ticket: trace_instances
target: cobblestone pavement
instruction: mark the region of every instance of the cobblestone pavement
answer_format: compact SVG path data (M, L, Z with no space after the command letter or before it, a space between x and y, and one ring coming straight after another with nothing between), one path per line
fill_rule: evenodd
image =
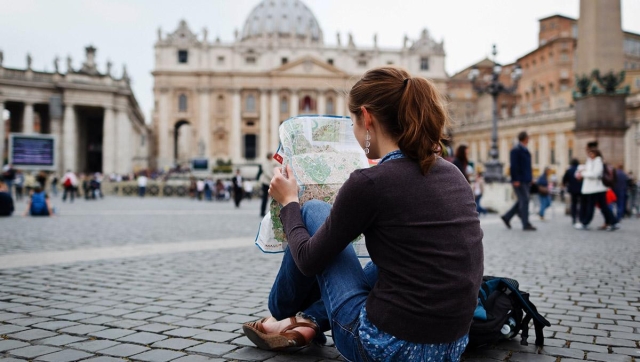
M228 203L209 204L177 199L106 199L101 203L81 202L62 208L59 217L47 220L14 217L0 220L0 262L17 254L63 250L79 254L93 252L95 247L123 247L130 244L158 245L176 241L187 245L194 241L246 238L246 243L222 249L157 254L152 247L143 255L127 258L109 256L104 260L45 265L45 261L33 260L31 266L18 268L0 268L0 361L73 361L84 360L97 362L134 361L333 361L342 359L331 343L279 354L256 349L241 332L241 324L268 315L266 299L280 260L279 256L263 254L251 244L259 221L256 199L236 210ZM553 219L534 223L540 231L530 234L516 229L508 230L495 215L481 219L485 235L485 274L512 277L520 281L522 289L531 293L531 299L552 324L546 331L545 347L539 351L532 345L520 346L519 337L492 347L466 352L465 361L615 361L640 362L640 220L627 220L617 232L575 231L557 208ZM592 225L600 223L599 215Z

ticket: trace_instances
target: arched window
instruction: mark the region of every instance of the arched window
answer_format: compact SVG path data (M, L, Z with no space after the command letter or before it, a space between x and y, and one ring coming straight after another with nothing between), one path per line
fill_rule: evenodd
M248 112L255 112L256 109L255 98L253 95L248 95L246 99L246 101L245 110Z
M288 101L287 97L283 97L281 98L280 107L280 113L287 113L288 111Z
M179 103L178 107L180 112L186 112L187 110L187 96L184 94L180 94L179 99Z
M335 114L335 110L333 98L328 98L326 104L326 113L330 115Z

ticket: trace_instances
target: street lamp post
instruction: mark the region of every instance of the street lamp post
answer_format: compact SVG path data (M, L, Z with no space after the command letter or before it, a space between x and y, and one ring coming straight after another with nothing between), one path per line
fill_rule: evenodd
M478 82L478 77L480 73L479 69L475 66L470 70L469 77L475 90L480 94L486 93L491 95L493 99L491 148L489 152L490 159L485 163L485 173L484 178L486 182L499 182L504 180L503 173L503 166L500 162L497 142L498 136L497 131L498 109L498 97L501 93L508 94L513 94L517 88L517 84L522 74L522 69L517 63L511 74L512 81L512 85L508 87L504 85L499 81L499 77L502 71L502 66L495 61L497 53L496 46L494 43L492 53L494 57L494 64L492 71L490 82Z

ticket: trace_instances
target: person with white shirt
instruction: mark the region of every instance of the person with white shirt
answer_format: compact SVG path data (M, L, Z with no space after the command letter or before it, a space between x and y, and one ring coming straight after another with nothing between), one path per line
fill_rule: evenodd
M145 196L146 192L147 182L148 184L148 179L144 174L140 174L137 179L138 188L139 194L139 196L143 198Z
M580 213L580 221L573 226L579 230L586 230L593 218L596 204L598 204L606 224L598 229L612 231L618 229L614 226L615 222L615 218L608 206L606 200L606 194L607 188L602 181L602 177L604 166L601 153L597 148L597 142L589 142L587 148L587 160L584 166L579 168L576 172L576 178L583 181L581 191L582 195Z

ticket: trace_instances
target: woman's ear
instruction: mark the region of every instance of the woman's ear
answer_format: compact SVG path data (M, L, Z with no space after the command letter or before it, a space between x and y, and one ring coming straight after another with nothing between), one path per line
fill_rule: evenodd
M364 106L361 106L361 110L363 117L364 125L367 130L371 127L372 119L371 120L371 115L368 111Z

